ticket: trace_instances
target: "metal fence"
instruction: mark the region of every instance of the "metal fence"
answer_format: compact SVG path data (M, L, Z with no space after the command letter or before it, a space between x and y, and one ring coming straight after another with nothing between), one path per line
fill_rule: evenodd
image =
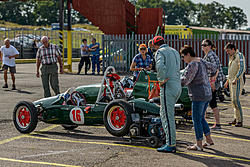
M147 44L149 40L155 36L153 35L103 35L102 43L103 49L103 69L111 65L115 67L118 72L129 72L130 65L133 58L138 52L138 46L143 43ZM201 44L204 39L210 39L214 44L216 48L215 52L219 57L222 65L227 67L228 63L228 56L224 50L224 46L229 42L234 43L239 50L241 52L245 55L246 61L246 68L248 74L250 62L249 58L250 54L250 36L234 34L235 35L223 35L225 36L212 35L196 34L195 36L191 36L183 37L176 35L167 35L164 37L167 44L172 47L179 51L183 45L188 45L192 46L196 54L200 57L204 57L204 53L201 48ZM182 60L181 68L184 68L186 64Z
M103 69L111 65L115 67L118 72L129 72L131 62L133 58L138 52L138 46L143 43L147 44L149 40L155 36L151 34L147 35L112 35L94 34L89 32L77 31L72 31L72 45L73 53L72 57L80 57L80 50L81 40L85 37L90 45L92 37L96 38L101 45L102 51ZM250 38L249 34L233 34L229 35L225 34L219 35L211 35L197 34L193 36L189 36L167 35L164 37L168 45L174 48L178 51L185 45L189 45L193 47L198 57L204 57L204 53L201 48L201 44L204 39L210 39L215 45L217 49L215 51L217 55L218 55L223 66L228 66L228 57L224 50L224 46L229 42L234 43L241 53L245 54L247 71L248 74L250 63L249 57L250 55ZM35 56L34 52L32 52L32 44L35 39L40 39L44 35L48 36L51 42L59 45L59 32L56 30L29 30L22 29L18 30L10 30L0 31L0 45L3 45L3 38L9 38L12 44L19 50L20 54L20 58L34 58ZM68 32L64 31L64 41L65 57L67 57L67 33ZM184 68L186 63L182 62L181 67Z
M41 37L45 35L48 36L51 42L58 45L59 47L59 31L57 30L28 30L24 29L16 30L8 30L8 29L4 31L0 31L0 46L3 45L3 41L5 38L9 38L11 42L11 44L17 48L20 53L20 57L18 58L34 58L35 56L33 51L32 50L32 46L33 42L35 39L39 41ZM73 57L80 57L80 48L82 39L85 38L88 40L88 43L91 43L91 38L93 37L97 39L97 42L102 43L102 34L95 33L80 31L72 31L72 41ZM68 32L64 31L64 40L65 58L67 55L67 33Z

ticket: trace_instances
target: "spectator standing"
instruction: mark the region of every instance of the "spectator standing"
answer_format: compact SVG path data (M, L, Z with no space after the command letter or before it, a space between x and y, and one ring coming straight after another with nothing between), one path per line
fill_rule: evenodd
M38 49L37 42L37 41L38 40L34 39L32 44L32 48L34 55L35 59L36 58L36 54Z
M148 45L148 49L147 54L150 56L152 64L152 69L150 70L156 71L155 65L156 63L155 62L154 53L155 55L155 50L153 46L153 40L151 40L153 39L149 40Z
M95 75L95 66L97 66L97 72L99 76L100 73L100 62L99 58L100 54L100 44L96 42L96 39L94 38L92 38L92 44L89 45L89 47L90 55L92 63L92 75Z
M175 105L181 94L180 68L180 56L178 52L174 49L170 47L164 42L164 38L160 36L153 37L153 43L156 50L156 65L157 77L160 82L160 101L161 105L160 109L160 113L162 125L166 135L166 144L161 147L156 150L162 152L172 152L172 153L176 152L176 139L175 114Z
M39 48L43 45L40 39L37 41L37 48Z
M209 72L208 74L212 91L212 98L209 104L209 105L213 111L215 119L215 123L211 128L211 130L221 130L220 119L219 110L217 106L217 100L216 102L217 95L217 91L220 87L220 83L224 81L225 79L225 77L223 73L222 67L220 63L219 57L215 54L214 49L215 47L213 43L208 39L204 39L201 45L203 50L205 54L205 56L206 57L202 58L208 62L212 63L217 66L216 67L217 71L216 75L212 77L210 71L207 72Z
M226 52L229 56L228 71L228 78L225 84L224 85L226 89L229 85L230 92L231 102L234 109L234 120L228 124L233 125L235 125L237 127L242 127L243 125L243 117L242 108L240 102L240 95L242 91L243 85L243 75L245 71L245 59L244 55L237 50L235 45L230 43L228 43L225 47Z
M187 85L188 87L188 91L192 101L192 117L196 138L196 142L193 146L189 146L187 149L191 150L202 151L204 147L209 146L214 144L210 134L210 130L207 122L205 119L205 113L209 103L212 98L212 93L207 71L208 69L211 73L213 77L217 72L216 65L196 57L195 53L191 47L186 46L181 49L181 55L184 60L184 62L188 63L184 73L181 78L181 82L182 86ZM206 138L206 141L202 146L203 132Z
M7 37L4 41L4 43L5 45L0 48L0 55L2 55L2 62L3 66L2 68L4 72L4 79L5 85L4 83L3 88L8 88L7 79L7 74L8 68L11 74L12 82L12 90L16 90L15 81L15 75L14 75L16 72L15 57L16 59L19 55L19 52L17 50L14 46L10 45L10 41Z
M58 47L55 44L49 43L49 40L47 36L43 36L40 41L44 44L38 49L36 60L37 74L35 75L39 78L40 77L39 68L41 71L41 75L42 83L44 91L44 97L49 97L51 96L49 82L55 94L59 94L60 93L59 89L58 70L57 61L59 62L60 66L60 72L62 75L63 71L63 65L61 59L61 54ZM42 65L41 70L40 67L41 63Z
M87 39L84 39L82 40L83 44L81 46L81 58L80 62L78 66L78 73L76 74L80 74L82 68L85 62L85 75L87 75L87 72L90 68L90 62L89 53L88 49L89 51L89 46L87 44Z
M140 44L139 47L139 51L140 53L135 56L132 61L130 68L131 71L134 71L133 76L134 74L133 81L134 83L137 79L139 72L140 71L143 69L150 71L152 67L151 59L149 55L145 54L147 53L147 46L144 44Z

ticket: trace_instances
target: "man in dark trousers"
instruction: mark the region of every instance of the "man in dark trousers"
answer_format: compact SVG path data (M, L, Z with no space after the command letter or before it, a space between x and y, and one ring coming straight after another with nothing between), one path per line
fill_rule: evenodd
M89 45L89 49L92 63L92 75L95 75L95 66L97 66L97 72L99 76L100 73L100 63L99 59L100 53L100 44L96 42L96 39L94 38L92 38L92 44Z
M49 82L55 94L59 94L60 93L59 89L58 70L57 61L59 62L60 66L60 73L63 74L63 65L61 59L61 54L56 44L49 43L49 40L47 36L43 36L41 39L42 44L43 44L38 50L36 58L37 74L35 75L39 78L40 77L39 68L41 71L41 75L42 83L44 91L44 97L49 97L51 96ZM40 67L41 63L42 65L41 70Z
M80 73L83 66L85 61L85 75L87 75L87 71L90 69L90 65L89 50L89 46L87 44L87 39L84 39L82 40L83 44L81 46L81 58L80 62L78 66L78 73L76 74L80 74Z

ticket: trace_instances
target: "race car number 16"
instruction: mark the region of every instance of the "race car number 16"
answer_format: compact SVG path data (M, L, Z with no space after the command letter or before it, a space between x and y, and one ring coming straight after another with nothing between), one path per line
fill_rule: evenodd
M73 108L70 112L70 118L73 123L78 124L84 124L84 114L81 108L77 107Z

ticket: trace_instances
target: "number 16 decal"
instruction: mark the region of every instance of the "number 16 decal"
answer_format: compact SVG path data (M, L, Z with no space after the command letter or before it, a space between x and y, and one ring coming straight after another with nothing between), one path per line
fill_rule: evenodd
M73 108L70 112L70 118L73 123L78 124L84 124L84 114L81 108L77 107Z

